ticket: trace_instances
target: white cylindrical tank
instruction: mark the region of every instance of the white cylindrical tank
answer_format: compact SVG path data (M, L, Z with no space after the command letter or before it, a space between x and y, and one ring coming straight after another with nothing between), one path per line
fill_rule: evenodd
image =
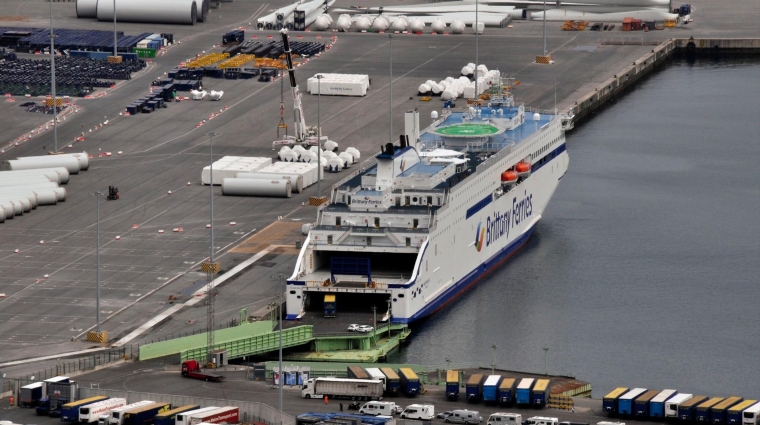
M328 141L323 142L323 146L324 150L329 151L336 151L338 148L338 143L334 141L330 140L326 140Z
M390 24L388 18L382 15L380 15L375 18L372 24L372 29L375 31L384 31L389 28Z
M330 158L328 162L328 171L331 172L340 172L344 167L345 169L345 164L342 158L335 156L337 157Z
M84 171L88 170L89 166L89 157L87 153L88 152L82 151L84 152L67 154L75 157L79 160L80 164L81 165L80 170Z
M335 152L331 151L324 151L323 154L323 156L328 158L328 160L334 158L338 156Z
M432 22L431 26L431 30L434 32L438 33L442 33L445 31L446 25L444 21L439 18L437 18Z
M409 25L409 21L407 17L402 15L403 16L399 16L394 19L390 26L390 30L397 31L406 31Z
M421 32L424 30L425 24L421 19L417 18L413 18L409 23L409 30L415 33Z
M358 31L365 31L369 29L372 24L372 22L370 18L366 16L362 15L362 16L358 17L355 22L354 25Z
M69 179L69 173L64 167L59 167L55 168L36 169L28 170L6 171L0 172L0 181L7 177L12 178L24 176L30 176L43 175L48 177L52 181L62 184L68 183Z
M351 154L344 151L337 156L344 161L344 166L345 168L349 168L353 163L353 157Z
M431 91L431 87L428 85L424 83L418 87L418 94L421 95L426 95L430 93Z
M454 34L462 34L465 30L466 26L464 22L459 19L455 19L451 22L450 26L451 32Z
M295 145L294 147L293 145L292 151L293 151L300 157L301 154L306 150L303 146L299 145Z
M139 22L193 25L197 19L197 9L196 0L177 0L165 1L145 0L106 0L97 2L97 19L101 21L113 21L113 3L116 1L117 17L117 21L128 22Z
M289 180L291 183L291 189L297 193L302 193L304 186L303 176L289 173L268 173L241 173L237 175L237 178L268 180L278 179Z
M45 175L37 175L15 176L7 176L3 175L10 172L4 172L0 174L0 189L7 187L14 187L40 183L52 183L49 177ZM57 181L52 181L53 184L57 185Z
M232 196L257 196L280 197L291 197L291 184L290 180L278 179L265 180L259 179L233 178L224 178L222 181L222 191L223 195Z
M291 148L287 146L283 146L278 153L278 157L281 161L282 159L282 154L285 152L293 150Z
M56 205L61 199L65 199L65 189L61 188L48 189L36 188L34 189L28 189L13 191L6 191L0 192L0 198L7 199L17 199L21 197L30 199L33 205L35 202L32 198L36 196L36 204L38 205Z
M296 162L299 160L299 156L297 152L293 150L289 150L280 153L280 160L286 162Z
M463 67L460 73L461 73L461 77L462 76L468 77L473 75L475 71L474 68L468 65Z
M3 166L4 169L13 170L24 170L45 168L58 167L65 167L70 174L77 174L80 169L80 163L78 159L72 156L64 155L49 155L51 156L29 157L20 159L4 161Z
M55 197L56 203L60 201L65 201L66 195L66 189L59 187L54 183L47 183L49 184L30 185L19 187L10 187L0 188L0 197L6 195L15 195L21 193L25 193L34 192L38 194L43 193L52 193ZM47 205L40 200L40 205ZM54 185L56 186L48 186L50 185Z
M0 196L0 206L3 207L6 219L12 219L14 216L23 214L23 207L20 201L16 198L4 198Z
M313 152L316 154L324 153L324 151L317 146L310 146L308 150L311 152Z
M321 14L323 15L318 16L314 23L314 26L316 30L323 31L328 29L331 23L329 16L329 15L325 14Z
M354 147L350 147L348 148L344 151L352 155L354 163L358 162L361 157L360 152L359 150Z
M38 204L37 196L33 192L17 195L8 195L4 199L2 194L0 198L4 203L9 201L13 202L13 215L22 215L25 213L29 212L33 209L35 209Z
M78 18L97 18L97 6L98 0L77 0L76 5L76 13Z
M349 15L345 14L341 14L338 19L336 23L336 28L340 31L347 32L351 27L353 23Z
M305 151L302 155L300 159L300 162L306 163L310 163L317 162L318 156L315 152L309 151Z
M431 91L433 95L439 95L442 93L443 89L438 83L433 83L435 84L431 85Z

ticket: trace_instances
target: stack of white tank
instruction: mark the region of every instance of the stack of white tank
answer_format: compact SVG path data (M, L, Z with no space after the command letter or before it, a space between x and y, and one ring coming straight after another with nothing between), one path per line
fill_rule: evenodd
M317 183L317 179L324 177L324 172L318 169L317 163L289 162L275 162L252 173L238 173L236 178L224 178L222 182L222 191L224 195L255 196L290 197L292 192L300 193L307 187Z
M203 168L201 178L203 186L212 183L212 175L214 185L221 185L224 178L232 178L236 177L238 173L249 173L256 172L262 168L272 163L271 158L261 157L252 157L226 156L213 163L213 175L211 172L212 166L207 166Z
M427 80L418 87L418 95L425 95L440 96L444 100L454 100L460 97L469 98L474 98L475 86L474 80L477 69L478 87L478 94L482 94L494 84L499 84L500 72L497 70L488 70L485 65L480 65L476 67L474 63L471 63L462 68L461 77L448 77L438 82L431 80Z
M0 173L0 223L29 212L41 205L53 205L66 200L66 189L59 186L68 182L70 174L76 174L89 168L89 155L85 152L81 153L17 158L13 160L4 161Z

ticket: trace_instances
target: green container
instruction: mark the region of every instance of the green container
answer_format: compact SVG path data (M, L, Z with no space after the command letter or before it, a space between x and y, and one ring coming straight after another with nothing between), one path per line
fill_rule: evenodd
M133 53L137 53L139 58L155 58L156 56L156 51L155 49L143 48L133 48L132 51Z

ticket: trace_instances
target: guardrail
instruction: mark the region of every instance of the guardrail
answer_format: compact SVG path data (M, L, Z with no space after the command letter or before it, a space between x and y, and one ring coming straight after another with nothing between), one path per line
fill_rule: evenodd
M230 359L234 359L273 351L279 348L279 332L269 332L259 335L218 343L213 346L215 350L226 350ZM312 325L305 325L282 330L282 344L283 348L301 345L314 340ZM180 352L181 361L192 359L207 359L207 346L203 346L186 350Z

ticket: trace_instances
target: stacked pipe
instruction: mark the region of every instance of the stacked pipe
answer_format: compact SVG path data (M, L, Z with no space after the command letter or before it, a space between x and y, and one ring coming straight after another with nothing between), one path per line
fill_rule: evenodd
M3 162L4 171L0 171L0 222L28 213L41 205L54 205L65 200L67 191L59 185L68 183L71 170L86 170L89 165L87 153L76 154L20 158ZM66 164L61 167L55 164ZM41 158L50 158L50 160L45 160ZM76 167L72 164L76 162Z

